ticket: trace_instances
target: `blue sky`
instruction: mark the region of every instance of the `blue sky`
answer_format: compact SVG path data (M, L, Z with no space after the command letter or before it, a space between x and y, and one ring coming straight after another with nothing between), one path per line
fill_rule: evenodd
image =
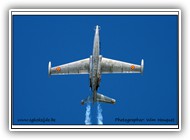
M84 124L86 106L81 106L80 101L88 96L91 92L89 88L89 75L52 76L48 78L48 62L51 61L53 66L71 62L89 57L92 53L94 33L94 29L96 25L100 25L101 54L105 57L132 63L140 64L142 58L145 61L144 74L110 74L102 75L102 79L99 92L117 100L115 105L101 103L103 111L104 124L127 124L127 123L115 121L115 118L120 118L131 119L135 118L146 119L150 118L157 119L175 119L167 124L176 124L178 121L178 62L178 30L177 16L21 16L15 15L13 18L13 124L30 124L30 122L19 122L18 119L47 118L54 118L56 122L47 122L44 124ZM92 123L96 125L96 109L97 105L92 105ZM166 124L162 122L150 122L144 121L139 124Z

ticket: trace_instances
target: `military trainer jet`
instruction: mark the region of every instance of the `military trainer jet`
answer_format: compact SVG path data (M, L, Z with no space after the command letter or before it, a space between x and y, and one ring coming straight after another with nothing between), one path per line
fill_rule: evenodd
M51 75L60 75L79 74L89 74L90 84L91 89L93 94L89 96L85 99L81 101L82 106L86 103L91 102L93 103L98 102L103 102L108 103L115 104L116 100L103 95L104 94L97 93L98 88L100 84L101 78L101 74L112 73L143 73L144 66L144 62L143 58L141 61L141 65L138 65L115 60L106 58L101 56L100 53L100 45L99 34L100 26L96 25L94 38L93 51L92 55L88 58L73 62L53 67L51 67L51 62L49 62L48 67L48 74Z

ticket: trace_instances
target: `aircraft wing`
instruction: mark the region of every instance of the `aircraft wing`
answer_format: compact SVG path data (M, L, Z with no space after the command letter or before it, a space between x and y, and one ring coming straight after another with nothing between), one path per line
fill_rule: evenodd
M49 62L48 69L48 74L51 75L60 75L75 74L88 74L89 72L89 58L85 58L87 59L84 59L77 61L61 65L53 67L51 67L51 62Z
M144 61L142 58L141 64L142 65L140 65L129 63L124 62L115 60L102 57L101 66L101 70L102 74L111 73L143 73L144 65Z

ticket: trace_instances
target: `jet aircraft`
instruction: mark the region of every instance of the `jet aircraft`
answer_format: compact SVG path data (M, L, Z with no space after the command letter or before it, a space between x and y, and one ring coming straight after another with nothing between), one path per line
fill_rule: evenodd
M49 62L48 67L48 75L59 75L80 74L89 74L90 87L92 92L92 95L90 95L85 99L81 101L82 106L86 103L91 102L93 103L98 102L103 102L112 104L116 104L116 100L99 93L97 93L101 80L101 74L112 73L143 73L144 67L144 62L143 58L141 61L141 65L133 64L115 60L103 57L100 53L100 40L99 36L100 26L96 25L94 38L93 49L92 55L88 58L73 62L53 67L51 67L51 62Z

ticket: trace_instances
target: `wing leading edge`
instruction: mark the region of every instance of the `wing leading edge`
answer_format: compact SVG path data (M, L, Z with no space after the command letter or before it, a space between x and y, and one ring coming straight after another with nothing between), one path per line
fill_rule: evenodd
M144 67L144 61L142 58L141 62L141 65L134 64L120 61L115 60L106 58L103 57L101 63L101 70L102 74L111 73L143 73Z

